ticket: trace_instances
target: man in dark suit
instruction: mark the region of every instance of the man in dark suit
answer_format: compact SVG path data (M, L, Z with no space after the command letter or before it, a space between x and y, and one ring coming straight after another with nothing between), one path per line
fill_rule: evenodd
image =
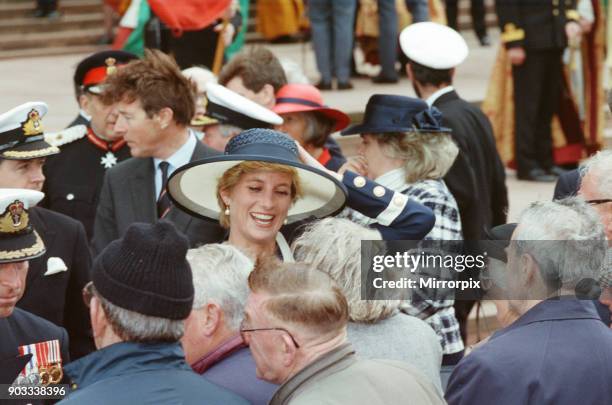
M69 216L81 222L84 226L89 240L93 234L93 224L97 205L104 175L107 169L131 156L122 133L113 131L116 115L112 106L102 103L100 96L105 78L132 60L138 58L129 52L109 50L96 53L82 60L77 67L74 77L74 83L78 93L79 104L89 117L87 121L77 124L55 134L46 134L47 141L60 148L62 153L48 158L44 168L46 179L43 190L45 197L41 205L49 209Z
M33 207L30 211L30 220L36 228L47 247L45 256L31 260L28 276L29 287L17 305L22 308L67 329L71 339L71 357L77 358L86 354L94 349L90 329L88 312L82 300L80 292L83 287L90 279L90 271L91 259L83 226L77 221L62 214L53 212L41 207ZM42 117L46 113L47 107L45 103L26 103L0 116L0 188L20 188L41 191L45 178L42 171L46 156L58 153L59 149L45 142L42 130Z
M400 44L409 61L406 69L416 93L431 106L438 108L442 113L442 121L444 126L452 130L451 134L461 151L455 162L444 179L449 189L458 203L462 222L463 238L468 241L476 241L484 237L484 230L505 223L508 206L508 199L505 181L505 169L497 151L492 128L488 119L480 109L460 97L453 87L453 79L455 68L463 62L468 55L468 47L462 37L455 31L448 27L434 23L421 23L412 25L403 30L400 37ZM463 340L467 339L467 319L475 301L471 299L463 299L459 290L455 305L456 316L460 323ZM465 280L477 275L469 271L461 272L460 279Z
M135 222L153 223L162 218L173 222L177 229L187 236L192 247L206 243L221 242L224 237L224 231L217 223L195 218L173 207L165 188L169 176L179 167L192 161L219 154L198 141L195 135L188 127L195 111L195 85L183 76L174 61L168 56L158 51L148 51L144 59L133 62L107 78L103 98L106 103L115 103L118 113L115 130L123 132L133 157L108 170L104 179L94 225L93 250L96 255L112 241L121 237L130 225Z
M461 150L461 154L466 160L467 164L462 168L459 160L444 179L453 194L463 195L467 194L467 179L473 174L476 187L475 193L469 197L472 201L470 205L478 207L477 211L467 212L462 207L461 198L457 198L461 214L465 240L477 240L481 238L485 229L505 223L508 206L508 202L504 168L496 148L492 127L488 119L480 109L460 97L453 86L453 79L456 67L464 61L468 54L467 44L457 32L443 25L428 22L409 26L401 33L400 42L403 51L408 58L407 71L416 93L431 106L437 107L441 111L443 125L451 129L453 138ZM464 188L463 192L455 191Z
M65 330L35 315L15 307L16 304L25 291L29 260L41 257L45 254L45 246L41 238L29 221L29 207L37 203L44 196L40 192L22 189L0 189L0 337L0 384L25 383L59 383L63 374L63 365L69 361L68 346L68 337Z
M479 404L597 405L609 403L612 395L612 333L600 318L591 300L577 298L581 284L586 280L598 278L605 258L607 242L598 217L582 200L575 198L561 202L542 202L532 205L522 213L508 250L508 263L504 283L510 309L520 316L513 323L493 334L489 341L477 348L457 365L450 378L446 393L448 405ZM573 249L564 248L568 242L573 244ZM580 245L585 240L589 240L589 246ZM555 249L564 249L561 254Z
M556 111L561 92L562 74L562 54L569 41L576 39L580 36L579 14L575 9L577 0L496 0L496 9L501 31L501 38L512 66L514 89L515 123L515 157L519 179L534 181L553 181L564 171L554 165L552 147L551 120Z

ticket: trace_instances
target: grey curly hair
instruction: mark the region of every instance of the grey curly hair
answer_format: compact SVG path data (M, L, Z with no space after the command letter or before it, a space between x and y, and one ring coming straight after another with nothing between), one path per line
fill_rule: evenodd
M355 322L372 323L388 318L397 311L400 301L384 300L361 300L361 258L372 258L376 255L384 253L384 243L371 243L362 245L361 240L381 241L381 234L375 230L356 224L349 220L341 218L326 218L310 225L292 245L294 256L297 261L310 263L319 270L328 274L340 287L348 302L350 320ZM362 251L362 247L368 250Z

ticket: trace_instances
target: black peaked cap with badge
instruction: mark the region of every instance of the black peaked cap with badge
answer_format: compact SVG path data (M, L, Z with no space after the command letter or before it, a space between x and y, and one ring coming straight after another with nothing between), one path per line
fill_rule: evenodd
M138 59L136 55L129 52L118 50L108 50L95 53L85 58L78 64L74 74L73 80L75 87L83 86L83 90L89 91L95 94L99 94L101 90L98 85L103 82L107 75L112 72L119 66L129 63L130 61Z

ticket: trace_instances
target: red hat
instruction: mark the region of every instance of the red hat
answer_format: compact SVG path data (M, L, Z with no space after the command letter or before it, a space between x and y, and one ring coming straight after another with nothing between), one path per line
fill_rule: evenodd
M276 104L273 108L274 112L280 115L282 114L302 112L318 112L335 121L334 131L338 131L348 126L350 122L350 117L342 111L328 107L323 104L322 96L320 92L315 86L307 84L288 84L279 89L276 95Z

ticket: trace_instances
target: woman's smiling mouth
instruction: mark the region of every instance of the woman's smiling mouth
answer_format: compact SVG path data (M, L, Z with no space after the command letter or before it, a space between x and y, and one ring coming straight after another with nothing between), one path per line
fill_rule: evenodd
M266 226L267 226L271 225L273 220L275 216L273 215L261 213L255 213L254 212L250 213L251 218L259 225Z

